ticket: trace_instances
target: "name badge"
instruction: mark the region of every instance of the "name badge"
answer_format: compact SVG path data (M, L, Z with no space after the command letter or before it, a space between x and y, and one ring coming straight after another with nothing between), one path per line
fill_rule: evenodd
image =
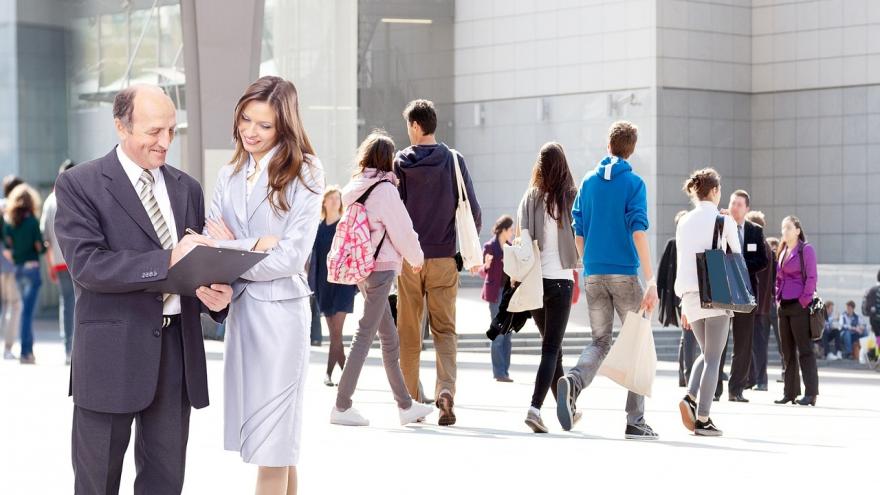
M746 248L748 252L756 252L757 250L757 244L752 243L748 243L750 244L747 244Z

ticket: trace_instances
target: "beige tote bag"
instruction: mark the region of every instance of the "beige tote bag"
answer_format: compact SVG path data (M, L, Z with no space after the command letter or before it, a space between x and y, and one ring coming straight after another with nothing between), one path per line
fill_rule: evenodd
M458 191L458 204L456 210L456 229L460 253L463 259L465 269L469 270L483 265L482 249L472 212L460 166L457 152L450 148L454 159L456 179Z
M644 318L644 310L638 313L628 312L626 318L617 338L597 373L607 377L631 391L637 394L650 397L652 393L652 387L656 373L657 359L650 319Z

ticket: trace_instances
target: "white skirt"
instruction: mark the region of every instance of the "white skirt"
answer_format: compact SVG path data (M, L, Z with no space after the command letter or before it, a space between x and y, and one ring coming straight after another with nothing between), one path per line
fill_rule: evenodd
M232 302L226 323L225 342L225 361L224 446L226 450L239 452L244 462L267 467L295 466L298 462L300 447L303 400L303 393L310 355L309 337L311 314L308 297L279 301L263 301L252 298L246 291Z
M693 322L717 316L733 316L732 312L727 310L713 309L708 309L702 308L699 293L697 292L686 292L681 298L681 313L687 317L688 322Z

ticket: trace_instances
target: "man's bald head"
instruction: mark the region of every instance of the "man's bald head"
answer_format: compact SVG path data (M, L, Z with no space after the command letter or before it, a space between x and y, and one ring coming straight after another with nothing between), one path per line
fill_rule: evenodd
M161 88L157 86L146 84L136 84L122 90L115 96L113 108L113 113L114 119L118 119L126 129L131 130L134 117L134 112L136 104L135 99L140 96L144 99L149 99L151 103L156 103L160 104L163 102L174 108L173 102Z
M113 113L122 149L128 157L143 168L154 169L164 165L167 152L176 130L176 110L172 101L161 88L151 85L135 85L119 91L114 100Z

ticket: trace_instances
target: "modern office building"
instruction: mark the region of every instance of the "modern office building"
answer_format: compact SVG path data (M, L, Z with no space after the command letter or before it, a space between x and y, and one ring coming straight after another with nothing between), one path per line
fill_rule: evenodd
M712 165L723 175L726 192L742 187L752 192L753 207L766 213L772 234L786 214L798 214L825 267L822 285L866 287L880 261L880 23L880 0L0 0L0 174L15 173L49 188L59 161L68 156L80 162L107 152L114 143L109 102L117 89L139 81L162 84L180 108L181 138L176 142L172 160L211 188L217 169L230 158L231 108L246 85L260 74L277 74L293 80L300 90L304 121L333 182L346 180L357 143L372 127L386 127L401 146L407 143L400 112L407 101L420 96L436 101L440 114L439 138L465 153L488 224L501 213L512 213L526 185L538 148L551 139L563 144L577 180L604 154L606 129L613 120L635 121L641 129L638 151L631 161L648 182L653 241L660 244L673 234L673 215L687 204L680 187L691 169Z

